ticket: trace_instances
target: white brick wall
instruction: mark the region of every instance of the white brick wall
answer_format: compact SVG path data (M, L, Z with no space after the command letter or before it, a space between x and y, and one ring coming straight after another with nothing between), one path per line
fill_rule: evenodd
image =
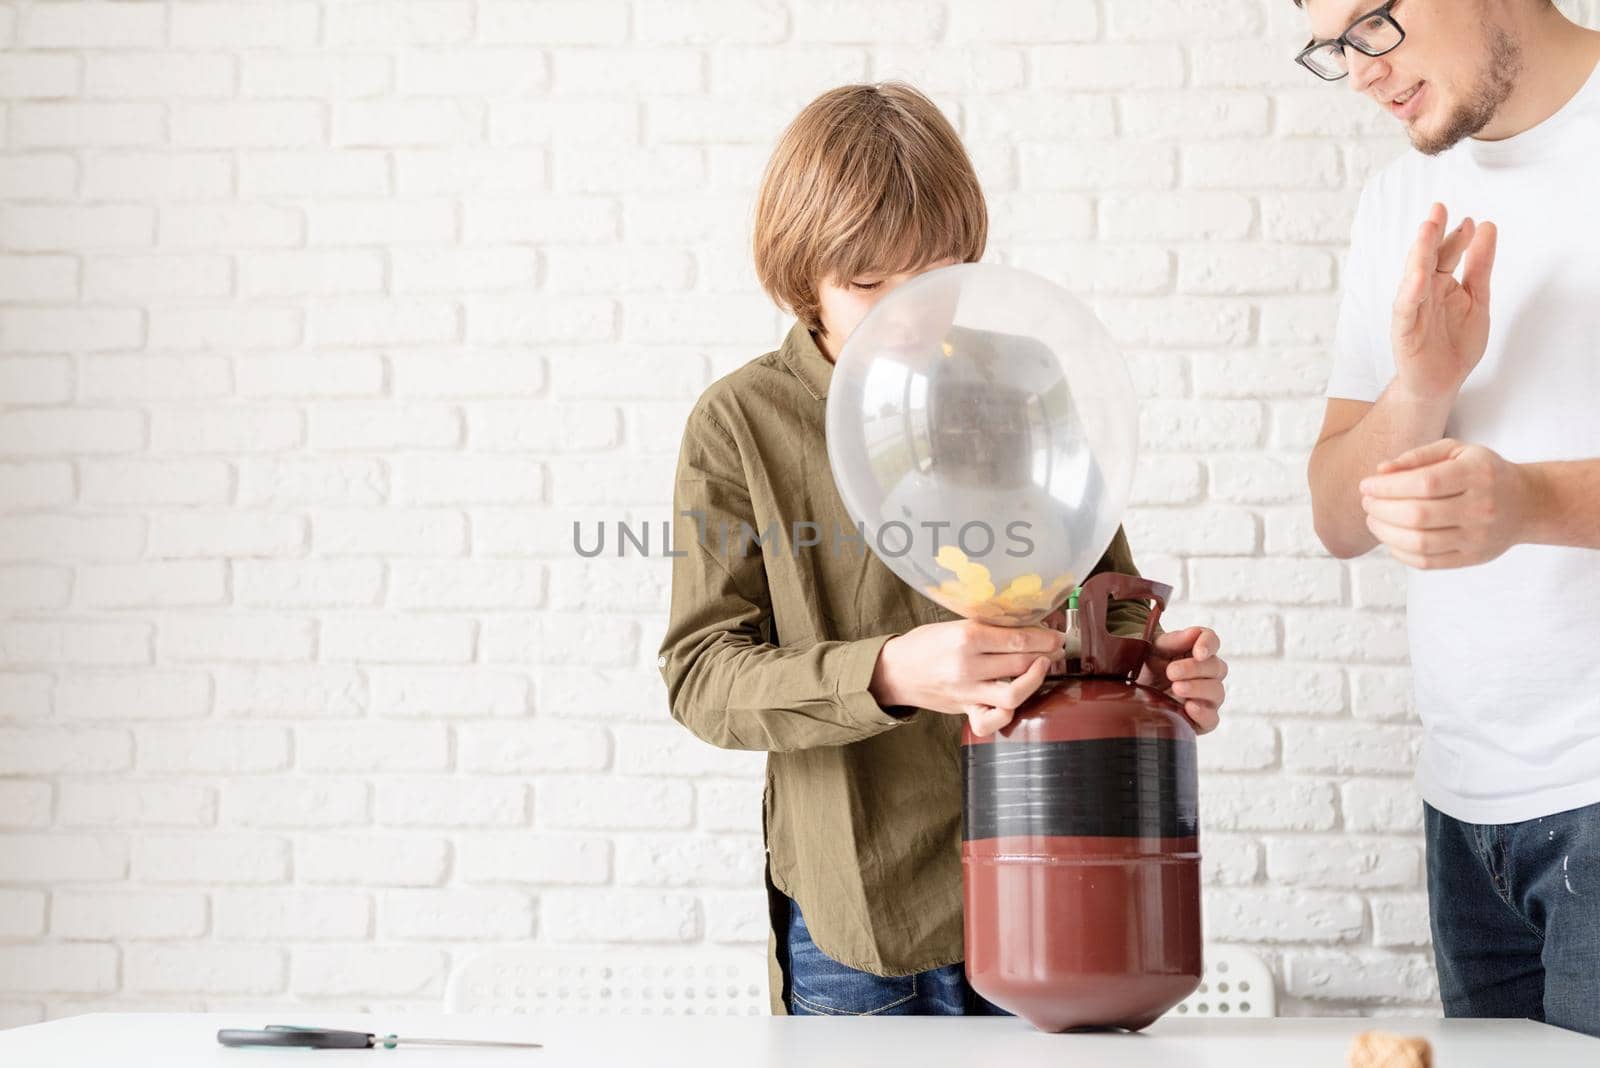
M1320 87L1288 62L1306 30L1288 0L498 0L130 3L0 2L0 996L0 1027L90 1010L298 1005L437 1008L449 967L488 943L675 944L760 942L759 758L704 749L669 723L653 662L668 590L665 560L581 561L568 543L572 521L666 519L678 432L689 403L714 378L775 344L785 323L757 292L745 247L752 191L779 128L814 92L842 81L903 76L932 92L966 134L994 209L991 257L1048 273L1089 297L1125 346L1141 386L1147 452L1127 526L1145 570L1180 587L1172 621L1215 624L1235 666L1227 727L1203 744L1209 935L1255 946L1278 971L1286 1014L1429 1010L1434 1005L1416 798L1406 772L1416 744L1395 569L1382 559L1330 562L1311 534L1301 471L1315 430L1347 223L1360 181L1403 146L1386 119L1342 89Z

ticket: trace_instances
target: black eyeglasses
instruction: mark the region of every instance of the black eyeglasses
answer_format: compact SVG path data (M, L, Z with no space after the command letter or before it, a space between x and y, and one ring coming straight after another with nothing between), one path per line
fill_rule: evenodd
M1370 57L1381 56L1398 47L1406 37L1404 31L1390 12L1399 0L1390 0L1380 7L1360 17L1337 38L1326 41L1313 41L1295 57L1295 61L1323 80L1334 81L1344 78L1349 74L1348 61L1344 50L1347 45Z

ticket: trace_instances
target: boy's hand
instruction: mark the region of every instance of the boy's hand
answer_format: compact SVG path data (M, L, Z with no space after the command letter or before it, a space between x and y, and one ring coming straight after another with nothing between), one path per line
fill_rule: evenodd
M1227 663L1219 657L1220 639L1210 628L1191 627L1156 636L1149 656L1138 680L1141 684L1169 692L1183 703L1184 712L1200 735L1214 730L1220 722L1219 709L1225 698L1224 680L1228 671Z
M968 716L974 735L985 737L1009 723L1018 707L1038 690L1054 658L1062 651L1063 633L1040 626L1021 628L1002 627L969 620L926 624L889 640L882 647L869 689L878 704L920 707L947 714Z

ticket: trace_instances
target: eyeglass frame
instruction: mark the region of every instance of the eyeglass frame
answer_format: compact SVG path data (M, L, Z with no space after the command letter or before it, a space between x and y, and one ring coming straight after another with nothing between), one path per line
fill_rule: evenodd
M1372 59L1387 54L1400 46L1406 40L1406 32L1390 12L1399 0L1387 0L1387 2L1353 20L1338 37L1320 41L1313 40L1295 56L1295 62L1321 80L1331 82L1341 80L1349 75L1348 61L1344 72L1334 77L1328 77L1320 73L1307 61L1307 57L1314 51L1332 44L1340 45L1342 55L1343 48L1350 47ZM1348 39L1353 28L1374 17L1378 17L1391 26L1400 34L1399 39L1392 45L1378 52L1370 52Z

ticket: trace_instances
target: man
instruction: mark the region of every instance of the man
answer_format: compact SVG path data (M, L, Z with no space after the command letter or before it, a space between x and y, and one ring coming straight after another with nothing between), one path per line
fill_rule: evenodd
M1311 41L1296 59L1311 73L1369 96L1403 125L1415 150L1392 164L1364 188L1353 229L1323 430L1308 465L1317 532L1333 555L1352 558L1381 544L1408 568L1410 640L1418 710L1425 732L1417 779L1424 799L1431 921L1442 997L1448 1016L1532 1017L1600 1035L1600 458L1600 72L1600 35L1570 23L1549 0L1398 0L1368 11L1373 0L1308 0ZM1447 232L1447 208L1465 217Z

